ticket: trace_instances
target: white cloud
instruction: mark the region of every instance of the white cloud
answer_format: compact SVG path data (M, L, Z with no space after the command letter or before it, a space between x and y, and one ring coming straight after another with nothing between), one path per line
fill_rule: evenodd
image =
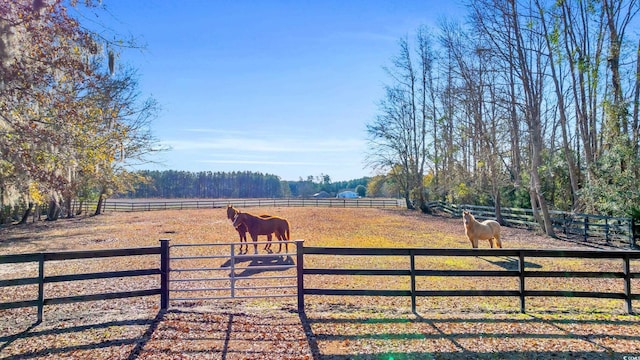
M280 138L272 137L268 139L259 138L242 137L229 137L202 139L180 139L164 141L164 144L169 146L175 151L195 151L200 150L231 151L244 153L253 152L280 153L292 152L299 153L334 153L341 152L362 151L365 146L364 140L345 138L347 139L332 138L326 139L304 138L293 139L289 138L284 139Z
M235 136L244 134L244 131L213 128L188 128L182 130L189 133L210 134L233 135Z
M226 160L203 160L199 161L200 163L219 164L224 164L259 165L289 165L293 166L308 165L316 165L316 163L310 162L283 161L272 161L250 160L232 160L228 159Z

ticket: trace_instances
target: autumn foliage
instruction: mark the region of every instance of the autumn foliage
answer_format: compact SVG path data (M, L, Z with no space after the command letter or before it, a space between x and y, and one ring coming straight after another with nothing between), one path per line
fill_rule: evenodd
M0 120L0 222L5 222L6 211L17 205L25 208L51 201L49 219L57 219L61 205L76 199L97 198L122 189L133 180L124 167L129 159L137 159L151 150L153 141L149 133L148 122L155 113L155 101L141 99L138 93L135 73L124 66L116 73L111 66L118 47L129 43L105 39L81 25L75 17L69 15L68 3L60 1L17 0L0 2ZM91 11L98 6L91 1L81 2L73 1L69 4ZM64 215L72 216L70 206L66 206L67 211Z

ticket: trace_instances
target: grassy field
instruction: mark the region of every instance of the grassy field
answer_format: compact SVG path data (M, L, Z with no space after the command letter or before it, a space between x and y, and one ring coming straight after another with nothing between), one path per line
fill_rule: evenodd
M535 298L527 300L527 314L520 314L517 298L418 298L417 313L412 313L409 298L306 296L306 316L296 313L296 298L172 302L169 312L160 313L158 296L143 298L46 306L44 322L33 327L35 309L28 308L0 311L0 358L79 358L130 359L139 358L292 359L559 358L621 358L626 355L640 356L640 317L624 314L622 300ZM103 214L99 216L37 223L0 229L0 254L155 246L166 237L174 244L219 244L237 241L237 235L223 209ZM265 208L240 209L257 214L267 213L287 218L291 225L291 239L302 239L307 246L470 248L461 219L430 216L398 209ZM157 276L131 279L99 280L46 284L45 293L50 297L158 287ZM123 260L107 259L47 263L46 276L62 274L155 267L160 265L156 256ZM338 277L306 276L306 287L360 289L407 289L409 279L365 276ZM373 268L408 269L407 257L341 257L316 255L305 257L306 267ZM514 259L497 257L418 258L416 265L418 269L476 269L501 270L514 266ZM589 247L569 239L552 239L521 229L503 228L504 248L580 249ZM420 278L417 289L518 289L515 279L447 278ZM527 284L529 289L621 292L622 280L566 279L531 279ZM612 260L537 259L526 265L537 270L619 271L621 264ZM229 254L229 246L172 247L172 256ZM20 286L2 289L0 302L32 299L37 292L37 286ZM0 266L0 280L36 275L37 264ZM224 259L213 259L204 264L187 261L179 267L223 266ZM258 285L258 277L274 273L266 271L249 273L242 286ZM200 276L196 274L175 274L174 279ZM633 289L640 289L640 282L634 278ZM295 294L295 289L282 289L282 293ZM295 274L290 269L277 275ZM640 263L631 264L637 272Z

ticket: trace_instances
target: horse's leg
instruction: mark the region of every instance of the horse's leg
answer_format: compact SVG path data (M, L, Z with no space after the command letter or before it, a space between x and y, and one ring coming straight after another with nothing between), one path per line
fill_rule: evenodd
M244 250L243 254L246 254L248 251L247 233L245 230L242 234L242 238L241 241L244 242ZM241 247L242 249L242 245L241 243Z
M243 233L240 229L236 229L238 233L239 237L240 245L240 252L238 253L242 254L242 247L243 237L245 242L246 242L246 233Z
M472 241L472 247L474 248L478 248L478 243L479 239L474 237L471 241Z
M285 252L288 253L288 245L289 237L287 235L287 228L283 229L281 234L282 236L282 241L286 242L285 243ZM280 245L282 245L281 243Z
M290 231L288 223L287 223L285 228L283 230L283 238L286 242L285 245L286 249L287 254L288 252L288 241L290 241Z
M494 246L494 238L490 238L488 239L490 246L490 248L493 248Z
M282 242L284 238L284 236L280 231L276 231L276 235L279 242L279 248L278 253L282 252L281 251L282 246Z
M267 240L269 243L265 245L265 250L270 249L271 245L272 238L272 234L267 234Z
M499 234L495 234L495 240L498 248L502 248L502 243L500 238L500 234L498 233Z
M254 243L254 254L258 254L257 247L257 234L251 233L250 234ZM247 252L248 250L248 244L247 246Z

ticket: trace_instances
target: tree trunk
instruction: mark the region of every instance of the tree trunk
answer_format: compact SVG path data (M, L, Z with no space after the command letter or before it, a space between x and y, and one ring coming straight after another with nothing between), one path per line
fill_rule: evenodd
M593 105L599 103L592 89L598 86L589 86L598 82L598 75L585 70L584 61L588 63L588 68L598 68L598 60L601 49L602 41L597 41L595 50L591 49L589 38L589 27L583 25L584 33L579 32L580 24L575 24L576 18L582 19L583 23L589 17L584 12L584 7L580 8L577 17L572 14L573 8L569 2L561 2L564 44L566 54L573 54L565 58L569 67L569 80L571 85L578 137L582 140L585 167L591 179L596 177L593 165L598 156L597 131L594 120L596 106ZM592 59L594 63L588 62Z
M571 201L573 210L577 209L578 203L578 195L579 191L577 170L574 159L573 154L570 149L570 145L568 135L566 109L564 99L564 95L556 69L556 63L553 54L554 54L546 21L544 17L544 10L540 4L536 1L538 7L543 17L541 23L545 33L544 37L546 42L547 48L551 61L549 61L549 65L558 101L558 108L562 137L563 151L567 162L571 189Z
M1 227L5 224L6 220L5 203L4 204L5 194L5 190L3 186L0 186L0 227Z
M34 203L33 202L29 202L28 207L22 217L19 223L20 224L26 224L28 219L32 212L34 207Z
M540 75L531 67L540 68L541 58L536 54L531 52L525 45L522 35L515 1L509 1L512 9L513 26L515 41L515 47L525 98L525 116L530 132L531 162L530 172L531 180L531 187L530 192L532 199L535 197L538 204L543 214L544 222L540 225L547 235L552 237L556 236L550 223L550 218L545 199L542 192L541 182L538 170L542 164L541 154L543 149L543 144L540 103L541 93L542 88ZM529 58L531 55L535 61ZM532 206L536 203L532 200ZM531 194L532 190L535 195Z
M634 89L634 97L632 115L632 134L633 154L637 159L640 155L639 147L640 137L640 122L639 118L640 106L640 38L638 44L636 62L636 79ZM635 172L636 179L639 175L638 170L636 167Z
M496 221L501 225L506 225L506 224L501 214L501 197L500 190L497 186L496 184L497 180L494 178L493 182L492 180L494 196L495 210Z
M542 164L541 158L542 144L541 130L540 127L539 118L535 118L538 115L534 115L532 122L532 149L531 172L530 170L532 186L533 188L537 199L536 199L542 213L544 224L541 224L543 230L549 237L556 237L550 219L549 211L542 190L541 182L538 170Z
M47 212L47 216L46 220L49 221L54 221L58 219L62 210L59 205L58 201L53 197L52 197L49 203L49 206Z
M538 223L544 233L545 230L544 227L544 223L540 215L538 207L538 199L537 195L533 186L533 181L531 181L529 192L530 197L531 207L535 221Z
M520 141L520 127L519 129L520 120L518 117L518 105L519 101L516 97L515 81L515 65L510 62L508 97L510 101L508 105L509 109L509 116L510 132L512 160L511 173L515 188L519 188L521 186L522 174L522 159ZM509 46L509 52L510 56L513 56L513 49Z
M66 210L67 211L66 218L72 218L74 217L74 213L72 207L72 201L71 196L67 196L64 201Z
M78 209L76 210L75 215L78 216L82 215L83 211L84 200L80 200Z
M620 54L621 40L616 23L616 16L619 11L619 5L610 3L609 0L604 0L603 5L606 16L606 23L609 30L609 38L610 42L608 62L611 73L611 92L613 96L612 113L604 121L610 123L605 127L609 132L605 138L615 142L621 133L628 133L628 126L627 119L624 113L623 94L620 73Z
M99 196L98 201L94 215L100 215L102 212L102 207L104 200L106 194L105 189L102 189Z
M407 209L411 210L415 210L415 209L414 205L413 205L409 195L406 192L405 197L405 201L407 208Z

